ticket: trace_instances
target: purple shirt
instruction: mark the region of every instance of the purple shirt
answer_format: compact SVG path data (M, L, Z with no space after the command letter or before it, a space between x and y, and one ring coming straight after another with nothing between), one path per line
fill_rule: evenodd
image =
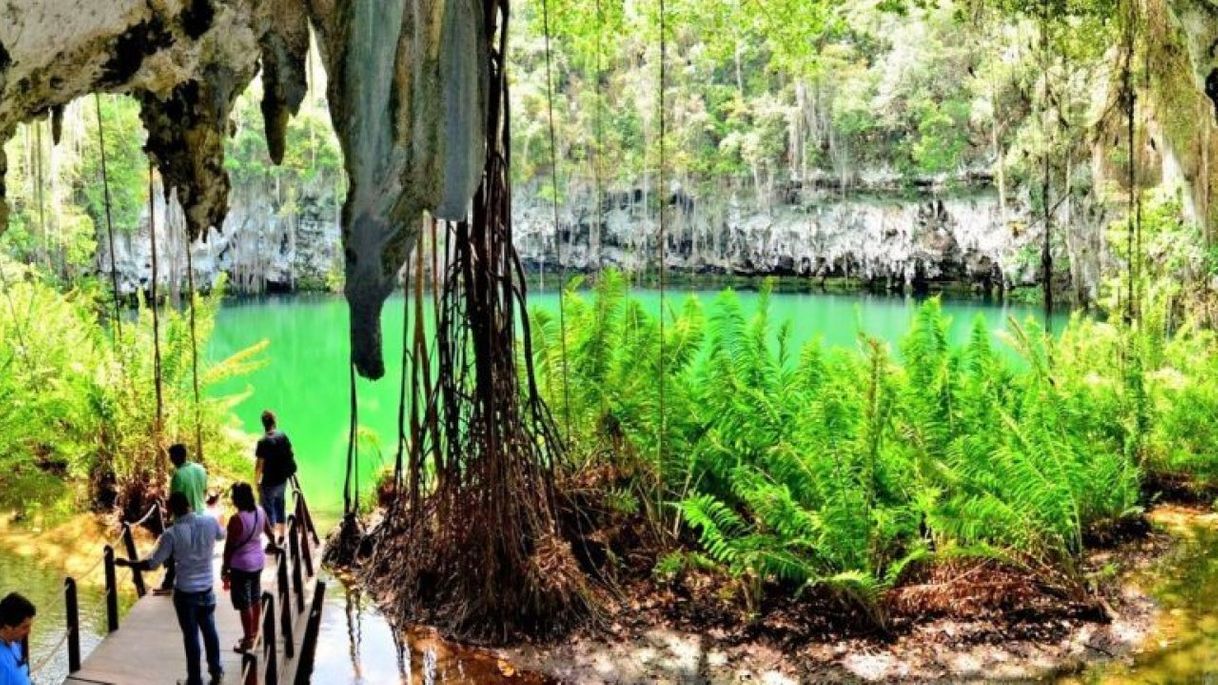
M242 531L235 541L236 547L233 551L229 565L233 569L249 572L258 571L264 568L266 558L260 535L265 523L265 514L260 507L251 512L241 511L236 514L241 523Z

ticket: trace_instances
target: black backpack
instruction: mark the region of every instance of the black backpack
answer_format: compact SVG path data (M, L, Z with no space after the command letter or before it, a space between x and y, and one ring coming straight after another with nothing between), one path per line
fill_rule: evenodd
M284 432L278 431L261 438L257 455L265 459L264 474L264 480L277 484L286 481L296 474L297 467L290 441Z

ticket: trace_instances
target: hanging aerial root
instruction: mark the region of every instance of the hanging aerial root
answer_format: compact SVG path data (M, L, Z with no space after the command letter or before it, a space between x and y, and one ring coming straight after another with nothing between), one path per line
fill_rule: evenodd
M371 538L366 538L358 517L354 514L347 514L343 518L338 528L334 529L327 538L323 560L325 564L341 567L352 567L361 555L361 546L371 542Z
M481 643L499 643L523 637L553 638L584 622L600 602L576 561L569 543L554 532L529 535L479 523L476 515L441 516L433 501L418 515L389 516L353 543L342 541L359 559L356 572L391 615L404 621L428 623L459 639ZM474 497L465 498L470 508L479 507Z

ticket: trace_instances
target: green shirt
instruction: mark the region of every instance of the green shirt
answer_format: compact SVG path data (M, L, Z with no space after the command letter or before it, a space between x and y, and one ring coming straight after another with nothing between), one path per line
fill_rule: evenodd
M207 474L205 469L198 463L187 461L180 466L176 467L170 483L170 492L175 493L179 492L185 495L191 506L193 511L200 514L204 512L205 495L207 484Z

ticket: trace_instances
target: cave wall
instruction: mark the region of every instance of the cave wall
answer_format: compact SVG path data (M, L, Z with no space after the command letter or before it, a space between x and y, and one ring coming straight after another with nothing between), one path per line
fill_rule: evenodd
M1036 265L1026 254L1037 247L1042 236L1018 200L1009 197L1004 212L994 188L985 184L974 188L910 193L811 191L798 193L768 206L759 206L752 192L731 197L724 206L705 207L694 197L671 198L664 263L671 272L753 275L789 275L816 278L848 278L892 288L920 287L931 282L973 284L983 288L1025 285L1037 281ZM554 226L552 204L537 193L519 192L513 206L516 245L524 265L556 276L562 268L585 272L610 267L632 272L654 272L657 267L657 224L653 208L649 215L640 193L611 193L599 214L589 199L575 196L561 208L558 231Z

